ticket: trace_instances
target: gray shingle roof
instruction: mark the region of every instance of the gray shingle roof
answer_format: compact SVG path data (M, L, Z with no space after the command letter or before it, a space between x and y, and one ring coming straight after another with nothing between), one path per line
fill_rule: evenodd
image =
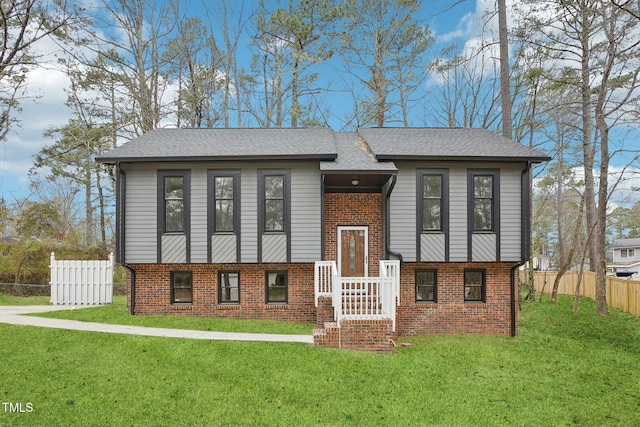
M151 131L97 158L99 162L108 163L124 162L179 161L270 159L278 160L299 159L320 160L322 170L335 172L364 171L384 173L398 170L391 160L494 160L499 161L510 160L539 162L550 160L544 153L516 143L485 129L436 128L377 128L363 129L350 133L335 133L329 128L291 129L162 129Z
M550 158L537 150L522 145L484 129L454 128L366 128L357 131L368 144L379 160L422 159L449 159L462 160L466 159L499 160L527 160L535 162L546 161Z
M378 162L374 155L365 142L361 140L355 132L343 132L334 134L338 156L335 161L324 161L320 163L320 167L321 171L338 173L343 172L347 173L352 172L391 173L396 172L397 168L393 162Z
M333 160L337 154L332 130L323 128L295 129L189 129L163 129L154 130L128 142L98 158L100 162L113 163L120 161L168 161L191 160L224 160L254 158L259 159L277 159L281 160L301 158L323 160Z
M626 238L624 239L618 239L614 240L612 245L610 246L613 248L635 248L640 247L640 238Z

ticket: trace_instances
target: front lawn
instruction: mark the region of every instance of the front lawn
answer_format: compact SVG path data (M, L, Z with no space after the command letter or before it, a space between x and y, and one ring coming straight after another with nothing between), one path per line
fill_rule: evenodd
M32 412L14 413L0 410L0 425L106 425L110 426L139 425L463 425L640 425L640 319L613 309L609 318L596 317L593 302L585 299L577 316L570 312L570 297L560 296L560 305L524 303L519 337L435 336L400 339L413 345L385 356L361 352L316 348L302 344L293 344L205 341L116 335L0 325L0 348L1 372L0 398L5 402L31 404Z

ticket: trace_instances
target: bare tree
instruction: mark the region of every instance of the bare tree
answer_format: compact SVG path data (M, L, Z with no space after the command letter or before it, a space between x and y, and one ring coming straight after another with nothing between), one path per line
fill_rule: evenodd
M16 123L15 112L20 111L20 101L28 96L25 92L27 81L27 75L34 67L43 66L43 54L36 52L35 47L44 39L50 37L62 39L66 38L67 31L73 30L74 26L80 22L79 13L75 3L70 1L38 0L14 0L8 1L2 0L0 6L0 141L5 138L12 125Z

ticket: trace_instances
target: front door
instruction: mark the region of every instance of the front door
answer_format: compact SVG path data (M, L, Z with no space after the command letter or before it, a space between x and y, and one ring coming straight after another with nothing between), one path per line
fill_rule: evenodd
M368 276L368 226L351 227L347 226L338 226L337 252L339 275L343 277L364 277Z

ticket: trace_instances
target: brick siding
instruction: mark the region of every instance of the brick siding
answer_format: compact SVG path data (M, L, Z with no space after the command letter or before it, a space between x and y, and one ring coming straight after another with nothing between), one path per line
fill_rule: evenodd
M186 315L249 319L265 319L308 322L316 322L316 309L314 301L314 275L312 263L302 263L280 264L133 264L128 266L135 271L135 314L156 315ZM218 275L218 271L240 271L240 304L218 304ZM266 304L266 271L283 271L287 271L288 283L288 302ZM171 271L191 271L193 291L191 304L171 304ZM128 272L128 304L130 304L131 277Z
M406 263L402 265L400 282L401 294L401 305L397 309L397 329L401 335L452 334L511 334L511 270L512 264L506 263ZM432 269L437 270L437 303L415 302L415 270ZM465 269L483 269L486 273L486 295L485 302L464 302L464 273ZM516 306L516 326L518 311Z
M383 259L383 217L382 194L378 193L326 193L325 198L325 260L333 260L337 262L337 226L368 226L368 246L369 260L368 267L370 276L377 276L379 269L379 260Z

